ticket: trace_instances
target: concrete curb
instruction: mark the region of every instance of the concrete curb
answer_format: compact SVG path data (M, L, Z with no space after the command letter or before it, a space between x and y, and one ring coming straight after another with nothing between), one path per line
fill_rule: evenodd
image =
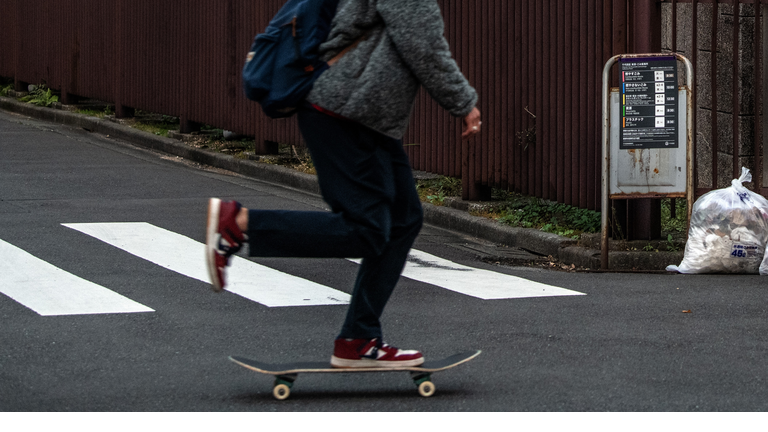
M287 186L315 194L321 193L315 176L298 172L289 168L256 162L189 146L175 139L159 136L110 121L62 110L40 107L19 102L12 98L0 97L0 109L42 120L81 128L96 133L127 141L133 144L257 179ZM465 211L423 203L426 223L466 234L499 244L521 248L540 255L551 256L565 264L592 269L600 269L600 251L579 247L577 241L539 230L510 227L485 218L473 216ZM609 253L609 263L611 270L661 271L669 264L679 264L684 256L682 252L615 251Z

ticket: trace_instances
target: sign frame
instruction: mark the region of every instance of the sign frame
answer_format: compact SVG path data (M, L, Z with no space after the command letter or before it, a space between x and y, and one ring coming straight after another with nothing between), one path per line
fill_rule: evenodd
M693 122L693 108L692 104L694 84L693 66L689 59L677 53L650 53L648 54L623 54L614 56L607 61L603 70L603 82L602 95L603 103L602 112L603 116L602 175L602 199L601 214L602 218L601 245L601 269L605 270L609 269L608 254L609 245L608 240L608 216L610 209L610 192L609 188L610 182L611 152L610 113L611 109L610 98L610 80L612 67L622 59L642 59L664 57L673 57L685 66L686 74L686 85L682 87L687 95L686 100L685 136L686 140L686 180L687 218L689 225L694 198L693 177L693 145L694 141ZM653 193L653 197L661 198L669 195L665 193ZM648 194L634 197L636 198L649 198ZM621 198L634 198L631 196L624 196Z

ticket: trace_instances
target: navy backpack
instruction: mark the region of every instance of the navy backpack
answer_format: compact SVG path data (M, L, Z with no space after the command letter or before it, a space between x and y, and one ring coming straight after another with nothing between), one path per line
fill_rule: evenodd
M319 60L318 47L327 39L339 0L288 0L271 21L265 32L256 36L249 53L243 70L243 84L247 98L259 102L266 115L272 118L290 117L294 113L311 89L314 82L328 67L326 63Z

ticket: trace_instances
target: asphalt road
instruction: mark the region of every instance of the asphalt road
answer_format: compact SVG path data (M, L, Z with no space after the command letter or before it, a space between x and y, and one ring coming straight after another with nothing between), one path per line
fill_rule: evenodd
M386 340L399 347L420 349L431 360L474 348L484 352L472 362L434 376L437 392L432 398L421 398L406 373L300 376L288 401L275 401L271 394L272 378L251 372L228 361L228 355L241 355L275 363L327 359L346 310L343 304L298 305L281 278L275 290L286 294L286 305L273 307L235 293L214 294L205 282L155 258L141 256L145 248L171 260L184 261L184 247L160 241L168 232L193 245L203 241L207 197L238 198L246 207L313 210L326 208L318 197L160 155L78 129L42 123L0 111L0 254L6 266L0 278L0 411L500 411L765 411L768 406L766 279L756 276L571 273L524 267L508 267L482 262L474 251L494 246L434 227L425 227L414 248L423 254L413 261L414 276L402 279L383 317ZM297 281L330 289L342 300L351 287L358 264L347 260L246 259L241 267L259 264ZM467 274L472 292L444 288ZM120 231L110 240L83 232L87 229ZM149 241L131 252L122 242L142 238ZM138 309L128 312L98 312L109 301L115 308ZM526 280L540 283L517 297ZM80 289L89 294L67 311ZM144 228L158 231L158 236L142 237ZM446 261L424 263L425 256L436 256ZM551 294L532 298L531 289Z

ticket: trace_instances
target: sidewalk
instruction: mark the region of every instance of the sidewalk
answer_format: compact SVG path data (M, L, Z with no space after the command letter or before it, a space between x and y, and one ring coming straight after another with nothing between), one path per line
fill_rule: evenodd
M226 154L195 148L175 139L159 136L110 121L58 109L45 108L19 102L12 98L0 97L0 109L41 120L77 127L154 150L261 180L319 194L319 189L315 176L298 172L285 167L236 158ZM510 227L489 219L470 215L468 211L471 203L453 201L447 206L437 206L423 202L425 223L466 234L505 246L520 248L545 257L551 257L560 263L582 269L600 270L599 235L585 235L583 239L578 241L533 229ZM670 264L679 265L683 257L682 249L675 252L645 251L644 247L650 244L646 241L632 243L622 242L620 249L609 253L610 271L662 271Z

